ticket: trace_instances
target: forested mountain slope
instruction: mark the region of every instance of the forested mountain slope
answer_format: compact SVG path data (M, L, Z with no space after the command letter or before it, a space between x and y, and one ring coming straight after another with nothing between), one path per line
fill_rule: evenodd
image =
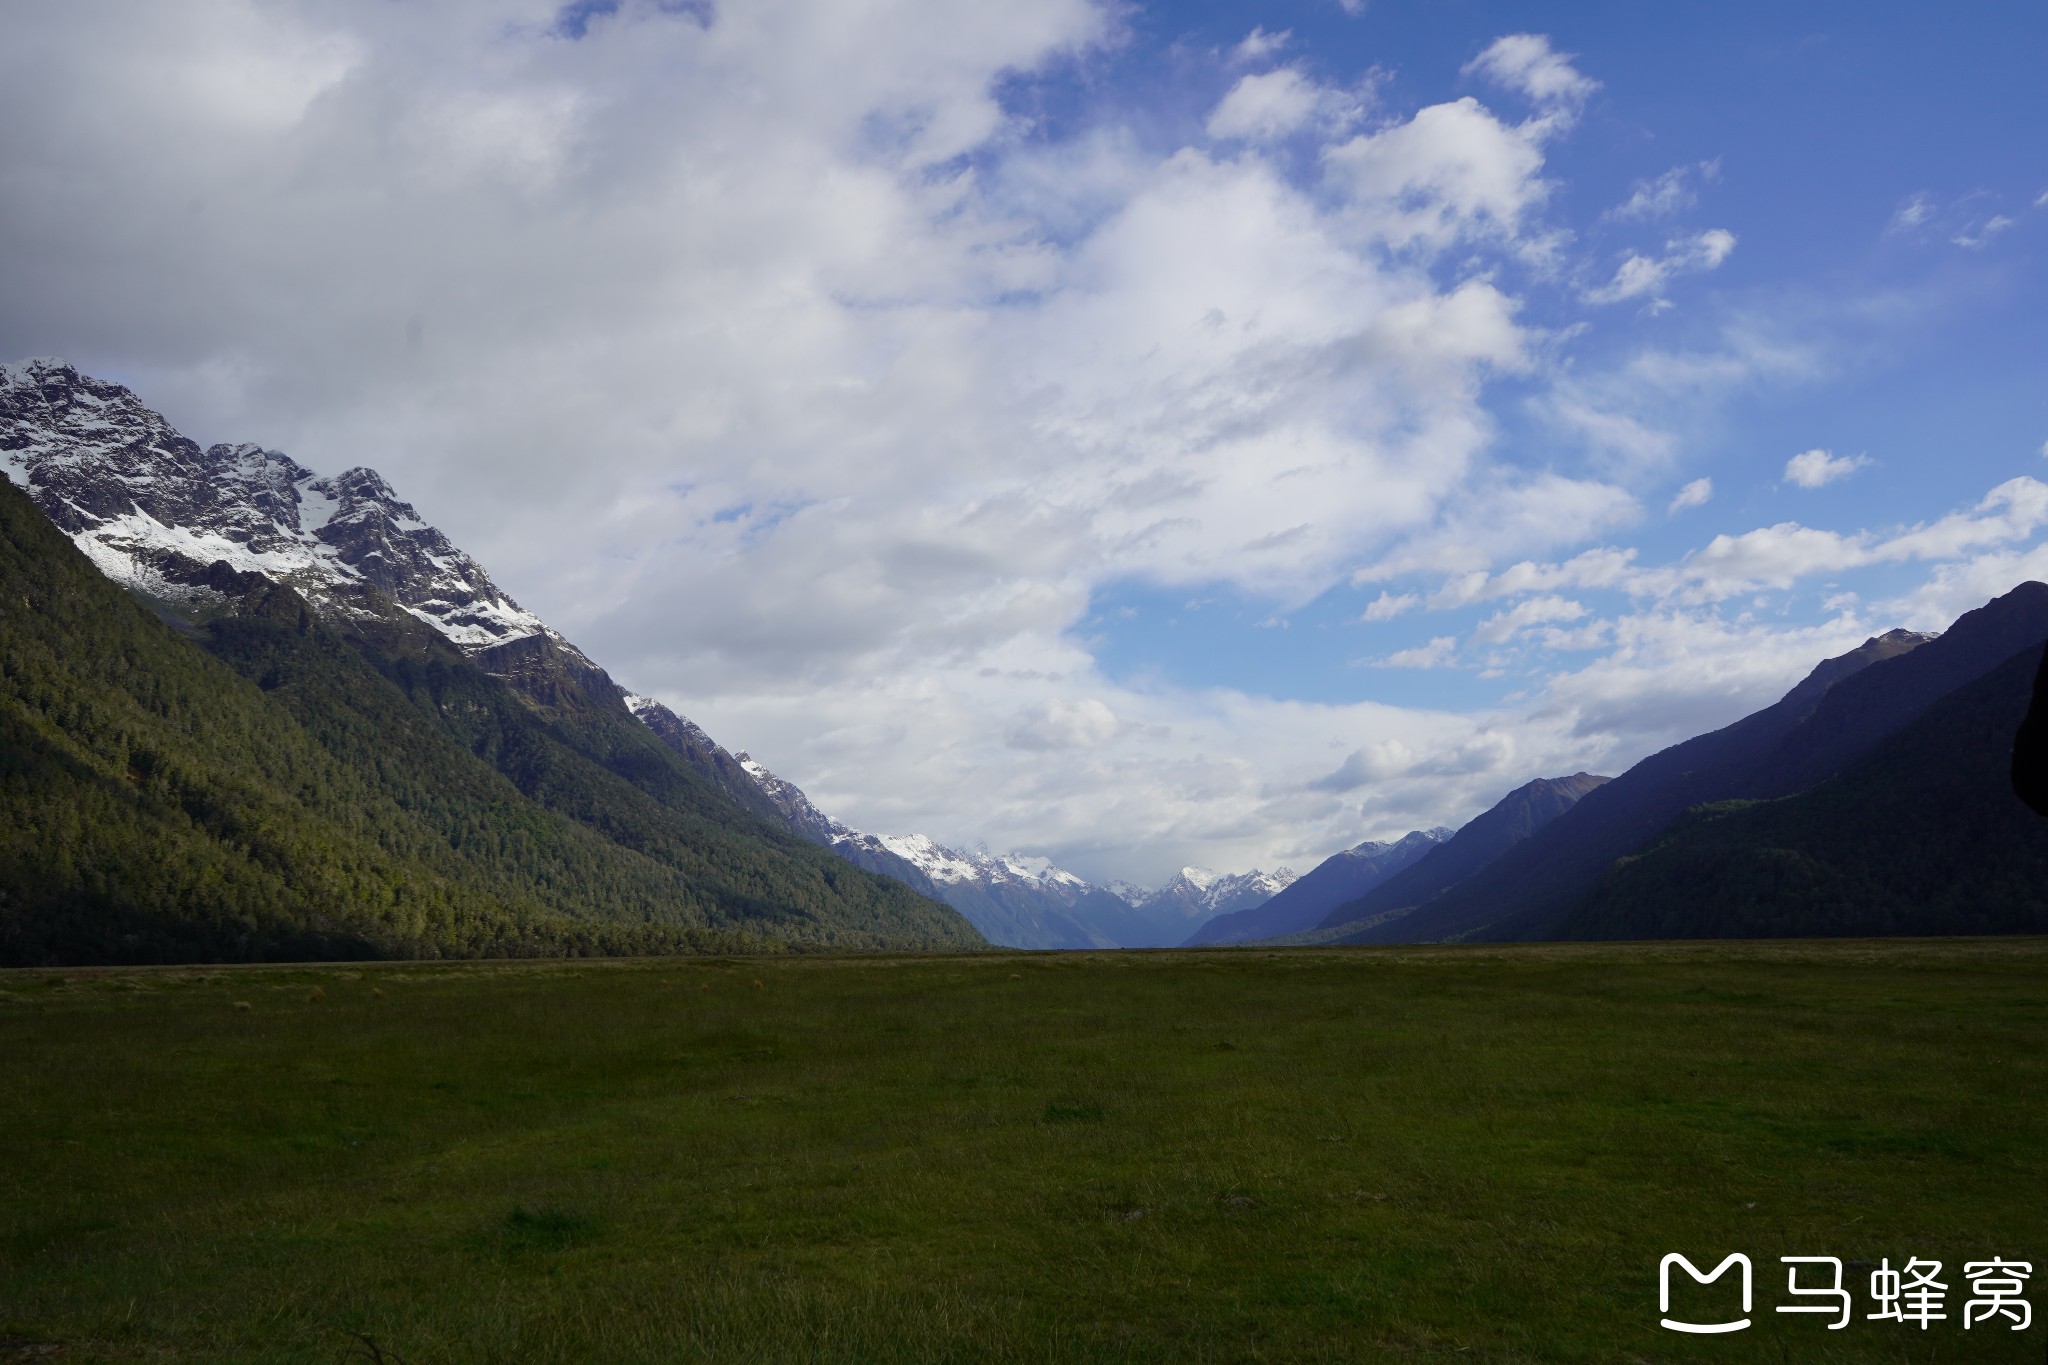
M1988 674L1955 690L1832 777L1798 794L1771 800L1731 800L1690 810L1642 852L1619 860L1557 931L1565 938L1668 938L2048 933L2048 824L2013 795L2009 774L2012 737L2026 709L2041 647L2030 645Z
M7 964L758 949L781 945L890 948L970 945L979 939L958 915L890 881L868 876L741 809L669 753L617 700L592 699L566 668L539 703L477 667L435 630L395 609L324 621L292 588L219 564L203 597L165 607L170 625L102 575L16 487L0 478L0 960Z
M1690 806L1735 795L1842 678L1925 647L1924 637L1900 631L1871 639L1857 649L1823 662L1779 701L1732 724L1654 754L1584 796L1567 811L1411 913L1368 929L1350 942L1428 942L1477 934L1540 938L1552 932L1614 860L1638 849Z
M1515 790L1411 864L1330 910L1318 927L1328 929L1357 922L1369 928L1423 903L1467 878L1571 808L1581 797L1610 779L1582 772L1559 779L1536 779Z

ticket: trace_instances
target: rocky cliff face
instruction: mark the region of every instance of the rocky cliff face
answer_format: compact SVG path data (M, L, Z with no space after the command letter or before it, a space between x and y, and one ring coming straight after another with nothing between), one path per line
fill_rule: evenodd
M323 478L280 453L249 444L198 447L120 385L84 376L63 361L37 360L0 367L0 465L110 578L150 595L173 600L205 601L214 564L291 586L321 610L373 615L385 601L435 627L466 653L553 633L494 584L485 570L403 502L376 471L362 466Z

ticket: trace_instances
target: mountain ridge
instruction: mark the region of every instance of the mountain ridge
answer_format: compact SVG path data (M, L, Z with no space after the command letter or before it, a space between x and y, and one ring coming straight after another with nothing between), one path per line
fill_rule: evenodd
M214 688L252 734L270 726L317 791L358 789L409 853L444 871L405 873L431 889L428 916L395 938L322 889L327 847L356 847L333 801L303 821L265 815L281 832L275 872L242 868L234 821L185 832L158 809L84 795L108 762L88 737L47 728L45 692L8 696L10 724L37 730L35 772L52 807L90 811L77 836L139 849L153 839L173 865L224 867L289 937L314 920L358 924L348 952L473 951L482 943L610 943L615 950L682 949L710 923L745 924L752 945L967 946L979 938L955 913L894 882L854 871L795 835L742 773L741 799L634 716L610 675L496 588L487 575L366 468L323 480L281 455L253 446L197 447L126 390L53 362L0 367L0 468L12 513L10 581L68 583L65 593L108 599L107 620L120 623L143 603L170 635L129 634L152 668L175 675L227 665L257 689L253 696L223 682ZM48 624L26 620L6 636L44 678L77 678L60 686L119 700L128 685L92 658L93 636L52 652ZM229 738L218 756L182 751L177 780L205 810L216 807L215 788L253 781ZM151 924L151 941L226 942L117 905L108 914ZM83 891L46 869L57 917L77 930ZM447 881L464 865L508 908L503 916ZM154 873L107 868L124 886L155 885ZM133 770L144 791L166 767L150 758ZM387 853L349 854L362 866L395 866ZM14 904L43 903L30 886L14 887ZM41 855L17 848L17 872Z
M1412 831L1398 840L1386 842L1366 841L1337 853L1283 887L1261 903L1216 915L1198 928L1182 946L1191 947L1246 942L1295 934L1317 926L1333 904L1368 890L1419 860L1453 834L1451 830L1440 827L1425 831Z
M1581 772L1563 778L1534 780L1514 790L1458 830L1451 837L1362 894L1333 908L1317 927L1327 929L1362 921L1381 924L1473 875L1498 856L1568 810L1591 791L1612 779Z
M1120 882L1118 890L1096 885L1038 855L957 850L922 835L882 835L859 830L821 812L802 790L741 751L735 760L790 824L808 838L860 867L897 879L956 908L992 942L1005 946L1041 949L1094 949L1175 946L1180 940L1179 925L1185 918L1213 913L1210 907L1255 902L1292 878L1289 872L1224 875L1202 868L1185 868L1164 886L1151 890Z

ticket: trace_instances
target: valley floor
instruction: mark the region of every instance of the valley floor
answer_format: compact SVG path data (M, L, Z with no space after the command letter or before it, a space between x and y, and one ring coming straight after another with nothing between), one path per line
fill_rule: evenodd
M2048 939L1982 939L502 963L0 972L0 1361L538 1361L2041 1360L2048 1324ZM1944 1262L1949 1317L1926 1330L1866 1320L1865 1269L1851 1270L1857 1319L1837 1332L1817 1316L1785 1315L1784 1255ZM1756 1262L1755 1325L1728 1337L1683 1337L1658 1328L1657 1263L1676 1250L1706 1269L1734 1250ZM2032 1328L1962 1327L1966 1260L2031 1260Z

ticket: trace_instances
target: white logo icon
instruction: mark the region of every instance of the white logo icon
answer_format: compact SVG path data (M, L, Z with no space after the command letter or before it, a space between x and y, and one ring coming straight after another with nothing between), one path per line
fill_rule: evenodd
M1659 1307L1664 1316L1660 1323L1665 1329L1692 1334L1721 1334L1748 1328L1751 1324L1747 1316L1731 1321L1705 1324L1684 1322L1670 1318L1671 1270L1674 1265L1681 1266L1696 1283L1704 1285L1716 1281L1732 1266L1740 1266L1741 1310L1746 1316L1752 1308L1752 1266L1748 1256L1732 1252L1709 1273L1703 1273L1683 1255L1671 1252L1661 1260L1659 1272Z

